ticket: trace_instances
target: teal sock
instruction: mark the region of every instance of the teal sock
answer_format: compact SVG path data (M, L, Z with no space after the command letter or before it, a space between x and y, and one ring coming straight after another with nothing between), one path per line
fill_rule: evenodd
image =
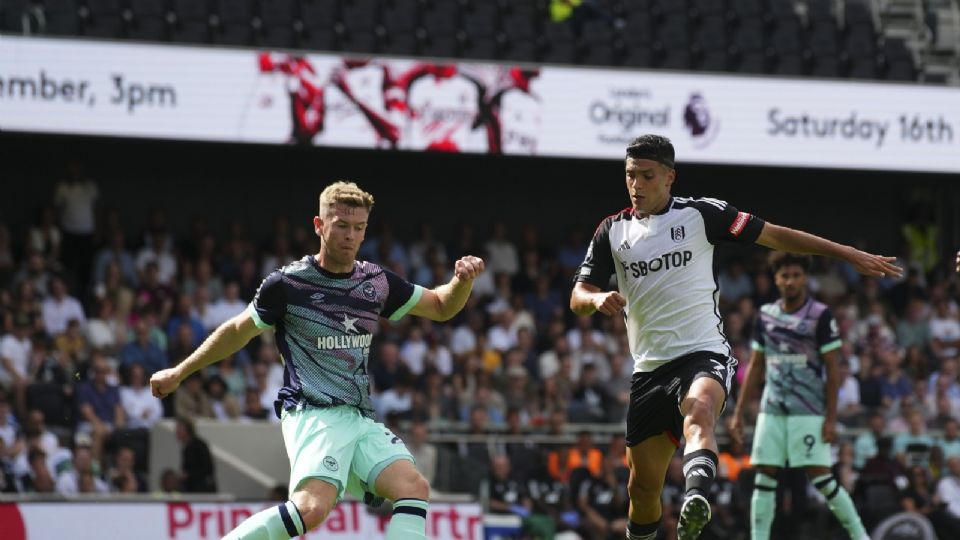
M286 503L266 509L246 519L235 529L226 535L223 540L288 540L306 533L304 524L298 510L292 501L287 501Z
M761 472L757 472L755 476L753 493L751 501L751 522L752 540L769 540L772 523L775 515L777 479Z
M425 539L426 520L428 504L425 500L405 498L397 500L394 504L392 517L387 527L385 540Z
M828 474L812 479L813 484L826 499L828 507L845 529L852 540L865 540L868 536L849 493L841 486L832 474Z

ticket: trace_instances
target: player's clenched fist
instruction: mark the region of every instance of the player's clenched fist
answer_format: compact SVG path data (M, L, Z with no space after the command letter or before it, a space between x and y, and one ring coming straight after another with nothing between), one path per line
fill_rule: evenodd
M614 316L620 314L626 305L626 299L618 292L603 292L595 294L593 303L597 311L609 316Z
M485 266L484 262L481 258L473 256L466 256L456 261L455 266L455 273L456 277L462 280L473 280L483 271Z
M169 368L158 371L151 376L150 381L150 385L153 396L160 399L164 398L176 390L180 383L179 377L176 372L175 368Z

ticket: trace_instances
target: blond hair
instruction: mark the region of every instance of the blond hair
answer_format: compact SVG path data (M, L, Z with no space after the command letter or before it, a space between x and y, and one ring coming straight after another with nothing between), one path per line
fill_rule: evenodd
M321 217L325 216L336 204L343 204L352 207L360 208L360 207L371 210L374 203L374 199L372 195L359 188L355 183L346 181L338 181L324 188L319 197L319 212Z

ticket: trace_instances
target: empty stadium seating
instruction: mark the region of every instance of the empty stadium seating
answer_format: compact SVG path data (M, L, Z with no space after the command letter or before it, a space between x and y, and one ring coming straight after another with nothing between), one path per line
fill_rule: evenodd
M4 0L0 2L0 31L13 33L168 42L340 51L364 54L418 55L571 64L624 66L690 70L905 81L958 82L956 70L960 38L960 11L955 0L589 0L573 17L559 22L550 21L550 0Z

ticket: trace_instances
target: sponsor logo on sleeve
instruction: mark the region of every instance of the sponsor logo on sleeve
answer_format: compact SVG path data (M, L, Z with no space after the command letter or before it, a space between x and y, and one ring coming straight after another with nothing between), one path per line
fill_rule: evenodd
M729 229L730 234L736 237L741 234L746 224L751 216L749 213L742 212L738 212L736 219L734 220Z

